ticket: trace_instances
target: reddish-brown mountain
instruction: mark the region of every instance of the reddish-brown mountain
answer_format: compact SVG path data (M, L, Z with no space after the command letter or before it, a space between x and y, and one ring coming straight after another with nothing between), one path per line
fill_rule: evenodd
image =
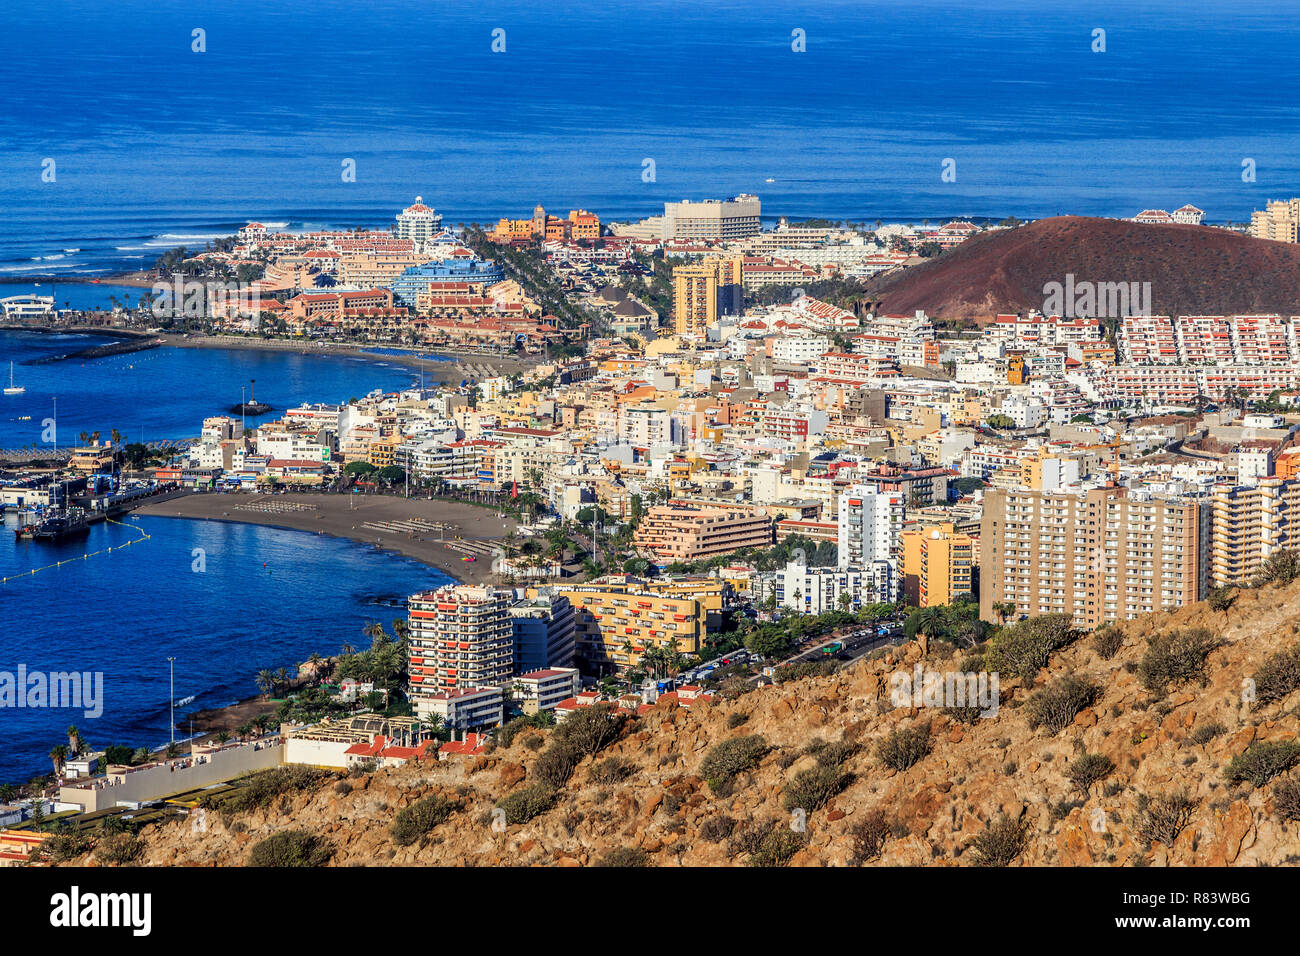
M937 317L983 320L998 314L1044 308L1044 286L1049 282L1065 283L1067 274L1073 274L1076 282L1149 282L1153 314L1222 314L1263 313L1300 314L1300 246L1256 239L1223 229L1188 225L1145 225L1121 220L1056 216L1014 229L983 233L943 256L878 280L873 287L880 311L902 315L920 308Z

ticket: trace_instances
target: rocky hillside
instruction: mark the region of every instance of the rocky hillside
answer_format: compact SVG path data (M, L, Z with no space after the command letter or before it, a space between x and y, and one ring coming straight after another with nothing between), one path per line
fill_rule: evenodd
M1151 282L1151 310L1156 314L1296 313L1300 304L1300 246L1260 240L1222 229L1187 225L1146 225L1118 220L1083 217L1053 217L1014 229L980 234L945 255L880 279L869 289L880 311L903 315L920 308L937 317L977 320L1044 307L1044 285L1065 282L1067 273L1084 282Z
M139 861L147 865L244 865L257 845L278 832L307 831L307 853L331 865L647 865L844 864L1250 865L1296 862L1300 851L1300 796L1288 770L1300 757L1295 708L1300 696L1300 596L1300 582L1241 593L1225 612L1204 603L1085 636L1057 650L1032 680L1009 676L1013 669L1029 673L1061 631L1039 626L1018 629L984 659L1000 666L1002 703L995 718L935 707L895 707L891 702L890 675L920 663L937 671L971 666L965 651L911 644L831 675L791 681L692 709L664 704L622 728L608 745L587 728L560 743L561 730L526 729L488 755L352 776L288 781L249 810L207 813L206 831L180 821L145 829ZM493 810L504 803L505 828L493 828ZM791 827L803 808L807 826Z

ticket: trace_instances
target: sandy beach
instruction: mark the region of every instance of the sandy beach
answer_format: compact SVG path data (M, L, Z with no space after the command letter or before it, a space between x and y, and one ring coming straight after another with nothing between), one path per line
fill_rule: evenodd
M379 495L295 494L270 495L234 493L230 494L193 494L145 504L134 513L150 516L249 523L291 529L349 539L399 553L443 571L462 583L489 583L493 577L490 557L477 553L473 562L462 560L463 553L451 547L436 533L417 535L364 527L373 524L411 519L446 524L444 537L489 545L518 526L512 518L498 518L492 509L456 502ZM227 707L206 709L192 714L194 730L204 735L233 730L261 714L274 714L279 705L256 696ZM177 720L182 730L191 726L188 718Z
M499 518L493 509L457 502L383 495L297 494L271 495L232 493L228 494L192 494L165 501L148 503L135 510L139 515L250 523L328 535L370 544L405 555L448 574L463 583L488 583L492 577L490 555L474 552L475 561L461 560L466 555L448 544L456 538L487 546L518 526L512 518ZM445 532L404 532L372 527L378 524L410 519L445 524Z
M161 336L166 347L201 349L232 349L294 351L303 353L367 359L424 370L430 381L458 381L468 373L471 377L482 378L481 369L497 376L520 373L540 363L540 356L519 356L504 354L462 351L435 347L410 352L377 354L366 349L390 348L380 343L370 346L275 339L261 339L242 336L165 334ZM439 361L420 358L421 353L450 357L456 361Z

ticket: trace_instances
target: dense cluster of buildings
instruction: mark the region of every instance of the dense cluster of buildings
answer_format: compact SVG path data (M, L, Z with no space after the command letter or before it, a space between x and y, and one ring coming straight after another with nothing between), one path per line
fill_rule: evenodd
M782 224L764 230L755 196L720 201L669 203L662 218L588 234L584 212L498 223L498 241L539 245L557 276L580 277L576 249L614 252L584 298L622 330L603 339L588 329L582 356L541 364L524 375L363 397L346 405L303 406L246 432L229 417L207 420L187 471L195 481L250 487L330 483L352 463L399 468L414 481L464 489L535 490L558 521L598 508L612 527L631 525L627 553L644 573L589 576L561 560L503 562L505 575L537 584L532 590L461 589L412 601L412 629L423 655L411 665L426 710L486 706L481 687L503 687L521 674L572 665L587 675L626 671L656 648L695 652L736 603L813 613L900 601L923 607L974 598L987 620L1063 611L1086 627L1195 601L1218 585L1247 583L1271 555L1296 545L1300 525L1300 452L1290 411L1299 397L1300 325L1279 315L1097 317L1030 312L997 316L979 328L944 335L926 313L896 314L839 306L797 289L770 302L758 294L776 269L782 286L853 270L848 254L887 255L894 226L866 235L848 228ZM419 265L402 265L403 250L370 251L366 269L403 268L379 300L356 300L342 311L412 309L426 322L439 281L457 282L457 295L490 299L504 281L490 263L454 255ZM622 270L649 250L671 259L671 307L661 316L641 298L643 272ZM910 241L956 244L979 230L967 223L909 231ZM427 250L442 239L419 209L402 238ZM801 546L775 561L758 559L795 535ZM1185 206L1172 221L1199 222L1200 210ZM550 630L562 605L563 635ZM309 317L314 298L295 307ZM1253 400L1268 412L1242 411Z

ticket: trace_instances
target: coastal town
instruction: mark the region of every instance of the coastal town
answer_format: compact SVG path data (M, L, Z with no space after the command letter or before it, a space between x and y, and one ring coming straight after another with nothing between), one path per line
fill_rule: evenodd
M203 250L174 249L134 282L150 293L140 306L87 317L33 297L0 300L8 325L99 329L147 347L276 348L355 355L378 349L420 377L406 388L272 410L250 391L238 405L194 423L196 435L158 445L83 433L76 447L27 448L0 475L0 505L22 513L18 534L56 542L135 515L268 524L374 544L444 570L455 583L409 596L389 635L377 622L360 652L337 633L310 659L258 676L264 693L236 708L242 723L206 713L205 732L159 750L70 735L50 752L54 774L0 788L0 862L21 864L76 855L106 818L137 828L237 799L253 773L287 766L372 771L420 761L475 760L517 732L615 712L634 720L672 708L701 710L798 676L830 674L907 642L975 647L992 635L1049 616L1092 631L1296 574L1300 521L1300 315L1152 314L1142 289L1063 273L1040 307L970 321L924 310L886 312L871 281L938 265L964 248L1027 228L1020 220L894 224L766 219L756 195L667 203L661 216L614 224L583 208L453 227L419 196L387 228L278 233L255 221ZM1246 227L1208 227L1196 206L1139 212L1127 225L1154 230L1190 227L1295 244L1300 200L1271 204Z

